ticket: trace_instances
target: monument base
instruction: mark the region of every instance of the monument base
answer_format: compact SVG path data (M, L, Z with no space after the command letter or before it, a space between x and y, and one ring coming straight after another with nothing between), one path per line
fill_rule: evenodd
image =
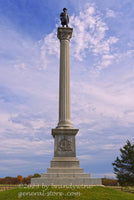
M32 178L31 181L31 185L102 185L102 183L101 179L97 178L91 178L89 173L84 173L82 168L79 167L79 162L77 158L75 157L61 157L63 158L58 157L54 157L51 162L51 168L49 168L47 169L47 173L43 173L40 178Z
M47 169L47 173L43 173L40 178L32 178L31 181L31 185L102 185L102 182L100 178L91 178L89 173L84 173L83 169L79 167L79 161L76 156L75 141L75 137L78 131L78 129L70 128L55 128L57 129L52 129L52 134L54 138L54 156L52 160L51 161L51 167Z
M37 178L32 178L31 181L31 185L62 185L90 185L101 186L102 184L102 180L99 178L90 178L90 174L84 173L45 173L47 174L42 174L41 177ZM66 170L64 168L62 169L57 169L61 171L62 171ZM74 171L79 171L76 169L74 169Z
M69 177L73 175L70 174L70 176L65 177L61 175L60 177L59 174L57 175L53 177L46 176L46 177L41 176L40 178L32 178L31 181L31 185L35 185L33 186L40 185L51 185L49 186L54 185L81 185L102 186L102 182L101 179L97 178L81 177ZM46 173L45 175L47 175Z

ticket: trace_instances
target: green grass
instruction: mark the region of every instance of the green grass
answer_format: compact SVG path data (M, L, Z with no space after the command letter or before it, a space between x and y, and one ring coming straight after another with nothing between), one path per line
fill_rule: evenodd
M123 187L121 186L109 186L110 188L114 188L114 189L126 192L133 193L134 195L134 187L130 186Z
M69 199L76 200L134 200L134 194L129 193L121 191L118 191L114 189L107 187L89 187L85 188L84 186L82 187L77 186L73 187L74 186L67 188L54 187L48 186L50 187L34 187L30 188L24 187L16 188L9 190L1 192L0 193L0 200L48 200L46 199L55 200L71 200Z

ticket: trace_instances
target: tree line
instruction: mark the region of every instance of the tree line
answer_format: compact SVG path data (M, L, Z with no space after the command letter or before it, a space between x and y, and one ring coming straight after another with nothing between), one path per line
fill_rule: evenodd
M5 184L14 185L25 184L27 185L31 183L31 178L40 177L41 175L37 173L33 175L30 175L26 177L23 178L23 176L19 175L16 177L10 177L8 176L4 178L0 178L0 184ZM117 180L108 178L104 177L106 178L102 178L102 184L108 186L117 186L118 184Z
M16 176L18 177L12 177L8 176L4 178L0 178L0 184L14 184L12 185L17 184L15 185L20 184L30 184L31 182L31 178L39 177L42 175L35 173L37 174L26 176L28 177L24 177L21 175Z

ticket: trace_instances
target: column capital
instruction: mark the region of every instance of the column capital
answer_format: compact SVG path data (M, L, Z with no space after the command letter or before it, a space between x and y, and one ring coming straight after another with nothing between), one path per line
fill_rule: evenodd
M58 27L57 36L60 41L63 40L69 40L69 42L72 36L73 28L65 27Z

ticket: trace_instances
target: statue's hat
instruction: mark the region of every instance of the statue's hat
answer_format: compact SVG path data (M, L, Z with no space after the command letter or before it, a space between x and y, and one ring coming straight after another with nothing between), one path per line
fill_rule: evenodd
M66 7L65 9L64 7L63 10L64 12L66 10L67 11Z

